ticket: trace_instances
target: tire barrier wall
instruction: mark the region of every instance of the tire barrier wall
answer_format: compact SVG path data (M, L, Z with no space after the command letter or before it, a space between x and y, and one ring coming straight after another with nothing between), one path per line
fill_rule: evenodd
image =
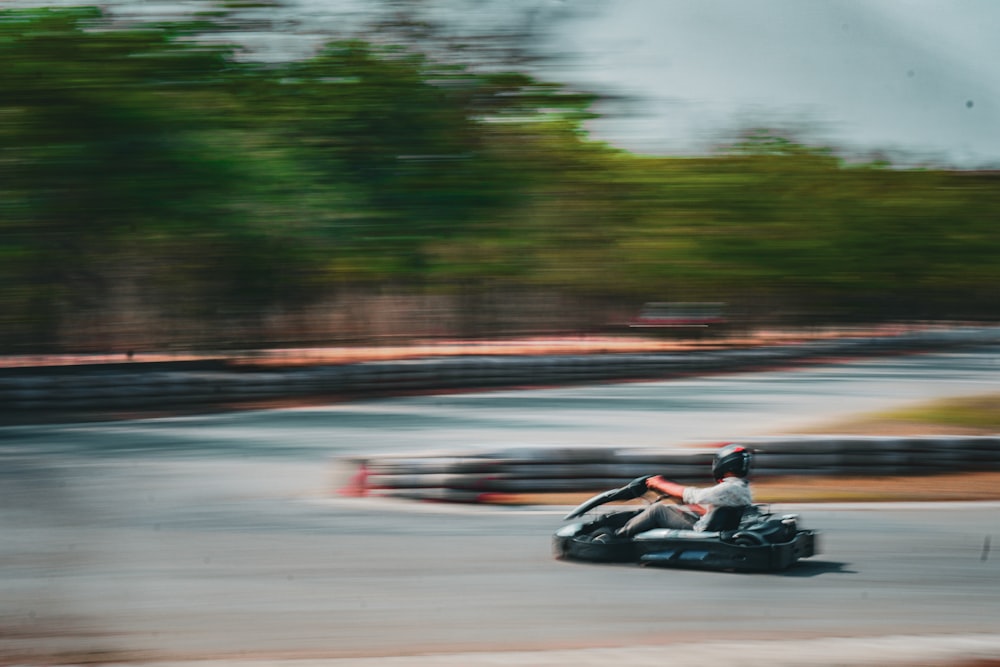
M230 365L223 361L194 364L117 364L105 366L0 369L0 413L37 410L80 411L174 408L313 396L377 396L419 391L436 391L513 386L533 386L666 378L685 374L742 370L835 357L873 355L996 344L1000 342L1000 327L965 327L911 332L888 336L854 337L771 346L686 353L616 353L579 355L467 356L381 361L274 370Z
M646 474L662 474L679 482L701 485L710 484L709 472L712 458L719 444L694 448L656 450L640 449L528 447L464 454L389 455L340 459L339 494L351 496L375 496L455 502L485 503L505 501L513 495L564 492L594 492L617 487ZM740 439L756 451L753 478L832 475L851 476L905 476L974 471L1000 471L1000 435L990 436L924 436L920 437L812 436Z

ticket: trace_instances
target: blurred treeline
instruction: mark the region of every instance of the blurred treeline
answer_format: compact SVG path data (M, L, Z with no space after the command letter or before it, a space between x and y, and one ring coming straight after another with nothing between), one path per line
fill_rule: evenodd
M756 130L705 158L642 157L589 140L584 128L595 98L513 71L484 70L435 60L377 39L332 42L312 59L266 63L242 57L203 21L115 26L98 9L0 10L0 342L4 351L143 349L170 346L298 344L370 339L377 336L488 335L533 331L587 331L616 325L649 300L722 300L748 322L761 324L996 318L1000 304L1000 179L997 174L845 163L832 150L801 145L774 131Z

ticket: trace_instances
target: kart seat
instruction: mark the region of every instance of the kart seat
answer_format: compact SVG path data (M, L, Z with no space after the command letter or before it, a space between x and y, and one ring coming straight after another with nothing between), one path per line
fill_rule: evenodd
M707 532L720 532L736 530L739 526L745 512L750 506L720 506L713 509L704 529Z

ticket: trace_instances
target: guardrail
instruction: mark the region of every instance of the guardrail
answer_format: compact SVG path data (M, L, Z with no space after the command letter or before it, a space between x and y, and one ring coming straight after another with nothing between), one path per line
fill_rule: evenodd
M644 449L526 447L480 452L348 457L340 460L339 494L355 496L376 496L457 502L484 503L501 501L515 494L566 492L591 492L618 487L643 474L661 474L683 483L710 484L711 460L719 445L658 450ZM905 437L848 436L800 436L740 439L756 451L754 479L793 476L839 475L848 476L905 476L955 472L1000 470L1000 435L991 436Z
M897 335L846 338L737 349L674 353L616 353L573 355L524 355L439 357L392 361L377 361L274 370L227 365L224 361L193 364L116 364L111 366L63 367L44 369L3 369L0 373L0 412L51 410L70 411L144 409L226 404L268 399L314 396L366 396L476 388L570 384L635 379L659 379L694 373L732 371L785 364L804 363L821 358L872 355L1000 343L1000 327L966 327L901 333Z

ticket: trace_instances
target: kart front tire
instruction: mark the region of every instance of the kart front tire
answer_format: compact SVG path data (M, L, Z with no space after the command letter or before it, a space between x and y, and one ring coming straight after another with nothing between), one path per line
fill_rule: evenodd
M565 544L562 548L562 558L595 562L616 563L636 561L637 557L636 547L631 540L623 539L616 539L606 542L595 542L587 535L581 535L567 539Z

